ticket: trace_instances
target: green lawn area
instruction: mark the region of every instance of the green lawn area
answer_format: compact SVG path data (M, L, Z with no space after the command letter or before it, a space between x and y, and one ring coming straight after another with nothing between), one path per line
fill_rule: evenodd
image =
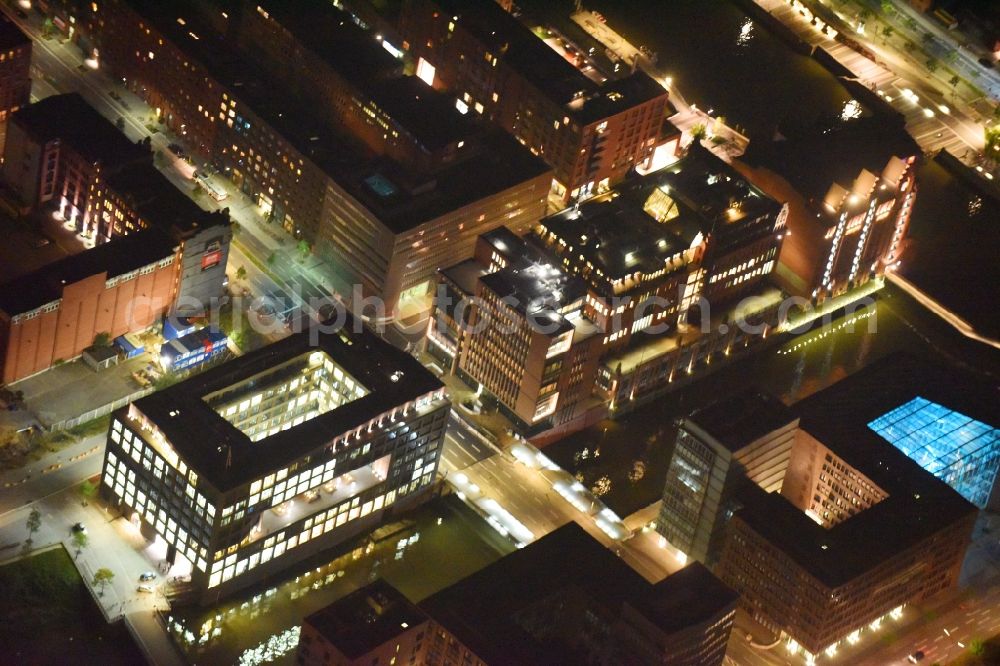
M107 624L86 588L66 551L59 548L0 567L0 655L0 662L21 664L87 664L128 665L145 663L145 659L122 623Z

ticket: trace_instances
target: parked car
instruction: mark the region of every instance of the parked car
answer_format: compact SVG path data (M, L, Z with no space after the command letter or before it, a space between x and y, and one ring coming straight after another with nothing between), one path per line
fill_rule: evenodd
M87 534L87 527L82 522L78 522L73 525L71 529L72 533L80 533Z
M140 581L145 582L151 581L157 579L157 574L151 571L147 571L140 574L139 579Z
M38 249L47 246L51 243L50 239L44 236L40 236L33 240L32 245L33 248Z
M150 585L145 584L141 584L136 587L137 592L144 593L154 593L154 588Z
M908 661L915 664L923 660L925 655L922 651L918 650L908 656Z

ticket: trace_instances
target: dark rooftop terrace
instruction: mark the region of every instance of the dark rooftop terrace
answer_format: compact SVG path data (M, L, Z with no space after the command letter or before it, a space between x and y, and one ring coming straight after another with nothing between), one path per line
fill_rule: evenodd
M397 406L404 404L443 386L433 375L411 356L381 340L365 329L360 333L353 333L354 321L349 317L339 333L319 333L317 344L311 344L312 331L307 330L213 368L133 403L160 430L182 459L220 492L226 492L311 453L346 432ZM222 390L311 351L322 351L368 390L367 394L293 427L255 442L222 417L202 397Z
M103 168L110 171L128 165L152 161L152 154L147 146L132 142L110 122L93 109L77 92L48 97L16 111L12 116L11 121L23 127L41 143L59 139L70 146L91 163L102 163Z
M797 417L794 412L773 396L759 391L750 390L741 393L729 399L714 403L693 413L688 419L734 453L763 436L795 421Z
M638 272L651 273L658 271L672 258L692 246L700 233L703 237L765 213L777 213L780 205L752 186L732 168L703 148L695 147L677 164L641 177L636 176L618 185L611 191L541 221L543 227L565 241L572 250L567 254L582 255L598 269L606 280L619 280ZM663 200L663 222L657 221L646 205L655 194ZM734 203L738 207L736 212L729 212Z

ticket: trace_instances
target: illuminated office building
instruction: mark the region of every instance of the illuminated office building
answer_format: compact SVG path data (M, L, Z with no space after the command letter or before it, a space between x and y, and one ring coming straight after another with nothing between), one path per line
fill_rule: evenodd
M918 439L935 429L928 424L934 417L945 432L956 432L956 422L931 409L907 425L897 412L884 423L876 420L902 406L909 412L917 405L912 396L922 393L980 416L992 408L991 389L975 381L930 369L924 360L895 354L790 407L798 422L779 492L752 482L743 484L735 496L735 510L727 525L716 574L741 594L741 605L756 621L787 639L788 649L808 652L807 660L835 655L841 643L866 640L884 623L909 612L908 607L956 586L978 512L975 506L876 433L896 427L910 431ZM995 467L981 470L986 480L995 477ZM726 402L716 412L723 415Z
M214 4L189 1L110 0L82 5L78 28L98 50L102 65L156 110L166 127L180 135L196 160L211 165L222 179L255 201L260 213L313 246L316 255L327 258L326 278L334 290L349 296L356 284L365 296L382 296L389 317L399 301L425 303L437 268L470 256L478 235L504 224L522 234L544 214L552 169L500 129L477 123L459 113L449 98L416 77L404 75L402 57L332 4L321 0L235 2L223 13Z
M319 333L318 344L310 344L311 331L300 333L139 400L113 413L102 475L102 494L150 539L166 543L166 560L192 574L191 591L202 601L212 600L276 573L425 499L436 472L449 404L439 381L411 357L367 333L349 333L346 327L337 333Z

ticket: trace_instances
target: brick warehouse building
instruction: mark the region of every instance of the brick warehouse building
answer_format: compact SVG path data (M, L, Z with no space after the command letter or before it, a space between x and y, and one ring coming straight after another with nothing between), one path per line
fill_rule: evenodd
M2 152L5 141L7 122L10 114L29 103L31 89L30 70L32 50L32 40L4 15L0 15L0 152Z
M59 360L67 361L80 355L91 344L98 333L107 332L112 338L154 325L174 304L180 259L174 241L160 229L148 229L53 263L0 286L0 382L10 383L44 370Z
M650 76L626 63L612 71L597 71L597 62L573 64L493 0L406 0L398 26L404 45L418 62L418 76L448 91L462 108L493 121L546 160L553 167L552 193L564 202L608 190L634 168L650 160L669 109L668 92Z
M365 295L382 295L389 313L402 295L422 296L428 291L436 268L470 254L478 234L504 224L522 234L543 215L551 173L544 163L499 130L468 123L441 94L382 65L385 52L368 65L368 49L360 48L348 57L337 54L337 38L322 48L284 14L245 2L233 16L223 16L195 3L158 3L145 0L114 0L81 7L81 28L98 47L102 64L158 110L166 125L183 136L196 156L207 160L287 230L315 245L328 262L331 281L338 291L360 284ZM323 73L325 105L339 95L341 107L322 112L319 105L291 104L308 79L298 66L279 78L241 48L247 34L275 40L260 47L279 51L290 42ZM359 38L348 17L326 2L300 2L321 25L334 23L348 44ZM353 68L374 69L360 84ZM362 33L364 45L378 45L371 34Z

